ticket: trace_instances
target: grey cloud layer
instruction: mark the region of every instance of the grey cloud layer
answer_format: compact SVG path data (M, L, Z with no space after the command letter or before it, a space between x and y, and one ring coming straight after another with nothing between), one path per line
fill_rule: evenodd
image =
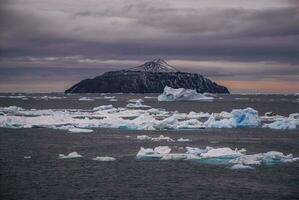
M11 67L16 70L27 66L46 68L73 66L75 68L94 68L98 66L102 72L109 68L114 69L118 66L131 66L144 60L160 57L172 60L185 60L185 68L211 75L227 76L229 73L233 76L244 75L252 75L258 72L260 77L280 74L290 74L299 76L299 6L298 1L290 0L275 0L271 1L263 0L250 1L242 0L216 0L212 1L194 0L184 1L162 0L130 0L126 1L118 0L89 0L83 1L67 0L63 1L57 0L7 0L1 2L1 22L0 49L1 53L0 70L7 70ZM204 61L227 62L237 62L241 67L231 67L226 63L226 70L220 73L218 68L211 66L203 67ZM188 66L190 60L202 62ZM102 61L107 60L113 60L113 64ZM245 71L242 65L248 67ZM254 66L255 61L258 65Z

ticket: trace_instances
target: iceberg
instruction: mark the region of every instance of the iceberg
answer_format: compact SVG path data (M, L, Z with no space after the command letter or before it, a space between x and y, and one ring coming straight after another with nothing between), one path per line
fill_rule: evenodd
M198 94L196 90L187 89L183 88L176 89L166 86L162 94L158 96L158 101L211 101L215 98L213 97L209 97L199 93Z
M246 127L244 126L256 127L260 125L260 120L258 116L258 111L255 110L249 107L245 109L233 109L231 113L232 114L232 118L231 119L233 127Z
M59 159L67 159L74 158L78 158L83 157L81 155L76 152L70 152L72 153L67 154L69 155L59 154Z
M207 152L206 153L202 153L200 154L202 158L233 158L238 157L242 155L242 151L238 151L237 149L233 150L227 147L225 147L223 148L211 149Z
M222 118L225 117L231 117L218 120L216 119L216 115L212 114L209 118L204 124L206 127L213 128L224 128L243 127L257 127L260 125L261 121L258 115L258 111L255 110L249 107L248 108L242 109L233 109L230 115L227 113L222 113Z
M98 156L92 159L92 160L96 161L109 162L117 160L116 159L112 157L105 156L103 157Z

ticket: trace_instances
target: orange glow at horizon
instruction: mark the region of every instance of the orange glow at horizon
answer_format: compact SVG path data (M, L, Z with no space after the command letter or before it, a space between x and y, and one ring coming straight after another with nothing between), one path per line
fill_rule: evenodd
M246 91L250 92L271 93L292 93L299 92L299 84L295 84L297 83L293 81L279 81L267 80L247 81L242 81L222 80L215 81L219 84L226 86L230 91L231 92L241 92Z

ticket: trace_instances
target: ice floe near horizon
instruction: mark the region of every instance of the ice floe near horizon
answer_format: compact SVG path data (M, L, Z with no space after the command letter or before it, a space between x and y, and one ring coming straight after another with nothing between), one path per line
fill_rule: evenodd
M70 152L72 153L67 154L69 155L59 154L58 158L59 156L59 159L64 159L77 158L84 157L76 152Z
M81 101L94 101L94 99L87 97L82 97L77 100Z
M275 151L271 151L264 153L251 154L247 155L245 149L240 150L236 149L234 150L228 147L217 148L209 147L202 149L194 147L186 147L186 153L171 153L172 149L168 146L158 146L153 149L151 148L145 148L141 147L139 151L136 155L136 160L193 160L201 163L212 164L221 164L231 166L231 169L254 169L255 166L262 165L270 165L284 163L294 162L299 160L299 157L295 157L291 154L286 155L280 152Z
M158 101L211 101L215 98L210 96L206 96L203 94L199 93L195 90L188 89L182 88L175 89L170 87L166 86L162 94L158 96Z
M111 105L101 105L92 109L83 110L81 109L26 109L16 106L0 107L0 127L11 128L24 128L43 127L57 129L67 130L74 127L82 129L99 128L115 128L127 130L177 130L192 129L215 128L238 128L242 127L251 128L288 129L296 129L299 125L299 114L295 113L291 114L287 117L281 116L259 116L257 111L251 108L239 109L234 109L230 112L210 113L196 112L182 113L175 111L167 111L163 109L151 108L146 110L136 108L132 109L119 107L117 108Z

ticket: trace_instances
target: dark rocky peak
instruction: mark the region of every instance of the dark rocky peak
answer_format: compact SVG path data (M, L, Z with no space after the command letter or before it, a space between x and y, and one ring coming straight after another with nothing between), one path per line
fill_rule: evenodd
M178 70L174 67L170 65L164 60L160 58L159 59L155 59L151 61L146 62L142 65L135 67L127 69L127 70L134 71L139 71L156 72L176 72L180 71Z

